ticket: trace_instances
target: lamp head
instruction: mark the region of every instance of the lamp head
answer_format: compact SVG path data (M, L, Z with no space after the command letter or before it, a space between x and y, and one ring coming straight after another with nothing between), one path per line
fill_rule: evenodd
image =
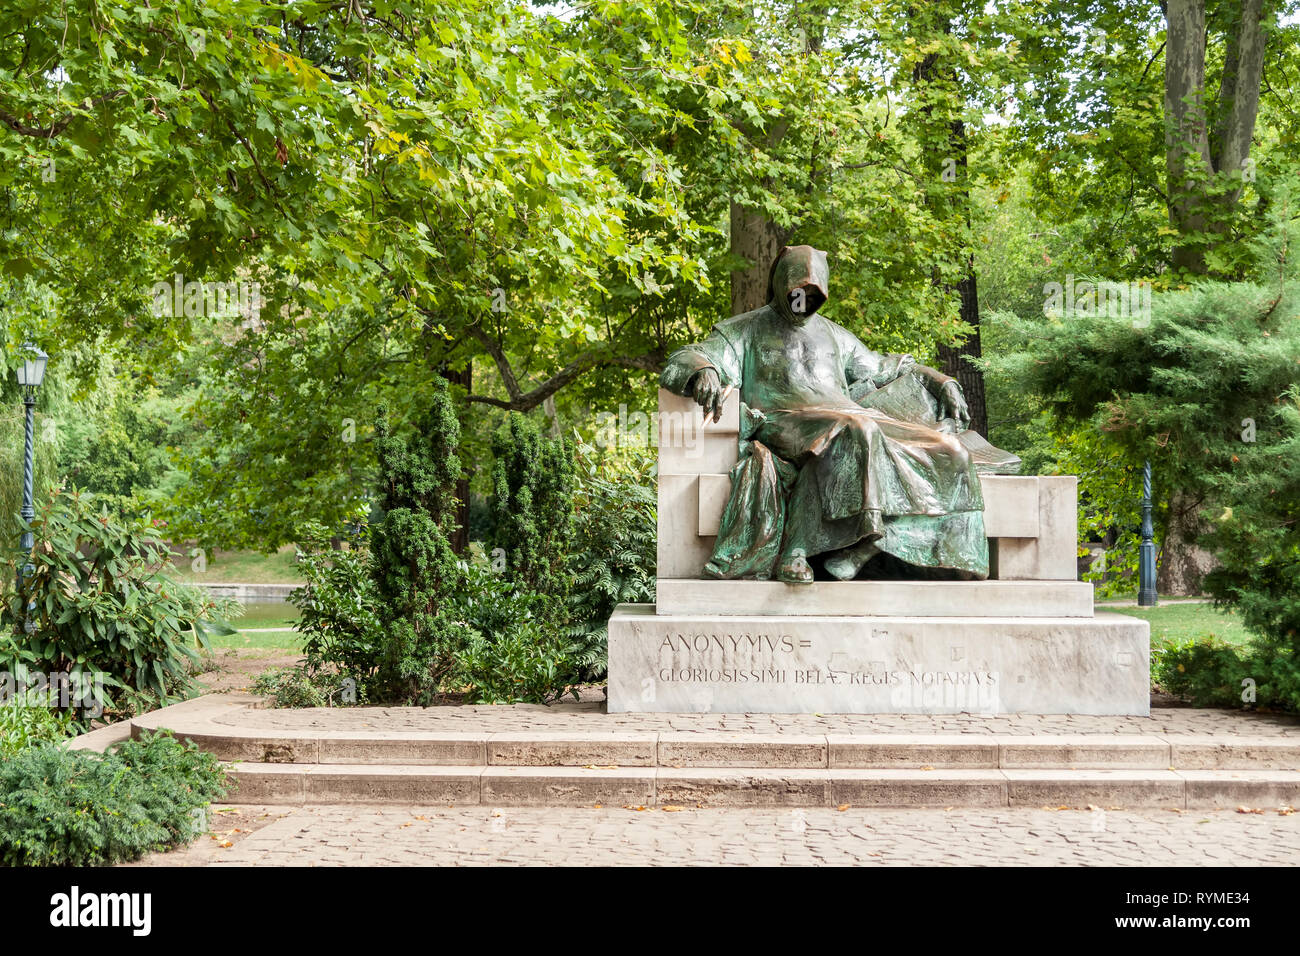
M23 345L22 350L25 355L24 361L17 371L18 383L29 393L33 393L42 383L48 359L48 355L30 342Z

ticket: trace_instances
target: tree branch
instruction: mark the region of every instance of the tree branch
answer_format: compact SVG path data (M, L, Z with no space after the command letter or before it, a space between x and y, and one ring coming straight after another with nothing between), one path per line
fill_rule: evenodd
M77 111L69 112L46 127L35 127L26 125L16 116L0 108L0 121L20 135L38 138L50 139L61 134L75 118L83 114ZM91 108L126 94L126 90L116 90L91 100Z

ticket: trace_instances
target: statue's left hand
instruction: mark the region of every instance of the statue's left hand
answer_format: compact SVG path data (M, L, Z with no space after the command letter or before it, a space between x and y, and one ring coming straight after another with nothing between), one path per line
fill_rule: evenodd
M721 421L723 404L726 394L722 387L718 373L713 368L705 367L694 376L691 383L691 390L692 396L697 403L703 409L706 421L711 414L715 423Z
M959 382L954 379L946 382L940 392L939 398L941 419L951 419L957 422L959 431L969 430L971 418L970 412Z

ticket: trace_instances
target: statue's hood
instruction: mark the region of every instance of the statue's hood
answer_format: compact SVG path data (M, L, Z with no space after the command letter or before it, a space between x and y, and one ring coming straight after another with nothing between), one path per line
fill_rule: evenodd
M819 291L823 305L829 298L829 272L826 252L807 245L786 246L773 262L769 275L769 301L784 314L788 311L788 297L791 292L800 288Z

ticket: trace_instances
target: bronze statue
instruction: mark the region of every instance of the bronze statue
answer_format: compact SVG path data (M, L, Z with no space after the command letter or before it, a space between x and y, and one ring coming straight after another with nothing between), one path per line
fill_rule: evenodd
M852 580L876 557L917 576L937 568L968 579L988 577L988 551L978 470L1015 470L1019 460L993 448L968 429L969 413L959 382L904 355L886 355L869 350L849 331L818 313L829 295L826 254L807 245L784 248L771 266L768 305L720 322L703 342L680 349L670 357L660 379L664 388L692 398L717 421L728 389L741 389L741 452L713 554L703 573L712 578L773 577L795 584L814 581L813 559L834 578Z

